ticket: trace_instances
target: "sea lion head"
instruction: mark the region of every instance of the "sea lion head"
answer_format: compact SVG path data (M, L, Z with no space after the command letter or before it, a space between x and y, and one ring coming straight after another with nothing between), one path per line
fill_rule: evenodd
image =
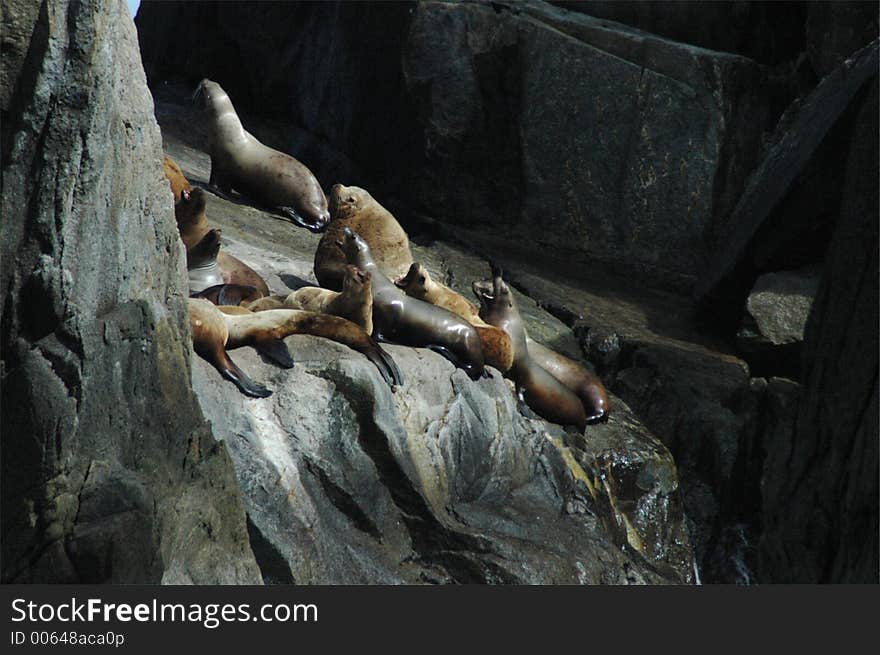
M345 274L343 280L343 293L348 292L359 295L363 293L369 293L371 289L372 276L371 272L362 269L356 266L348 264L345 268Z
M216 116L228 111L234 112L232 104L227 94L219 84L206 78L200 81L192 96L192 100L200 110L208 111Z
M405 275L395 280L394 283L397 287L403 290L409 295L418 298L423 298L427 292L427 285L429 278L427 270L418 262L414 262L408 271Z
M370 258L370 250L367 242L349 227L344 227L343 232L342 239L336 242L345 255L348 262L360 266L364 260Z
M331 189L329 200L329 209L332 217L344 219L349 218L355 215L359 212L372 200L372 196L365 190L359 187L353 186L348 187L337 183Z
M180 199L175 204L175 216L179 229L183 229L193 223L205 212L206 206L206 197L204 191L200 188L196 187L188 191L183 189Z
M513 296L507 284L503 281L501 269L493 264L492 268L493 276L492 280L475 281L472 285L472 290L480 302L479 316L490 325L499 325L503 319L506 319L515 307Z

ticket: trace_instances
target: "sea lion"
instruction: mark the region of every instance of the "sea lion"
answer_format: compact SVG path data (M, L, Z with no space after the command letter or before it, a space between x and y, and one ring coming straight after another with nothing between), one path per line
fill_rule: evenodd
M379 269L366 242L349 227L343 227L342 238L338 243L349 263L372 274L373 319L374 335L379 338L415 347L427 347L438 352L466 371L471 378L476 379L484 374L484 357L475 328L452 312L408 296L398 289Z
M210 139L211 168L209 185L229 194L233 190L264 206L272 208L290 218L294 223L316 232L324 229L329 221L328 203L320 185L311 171L294 157L266 146L244 129L228 96L218 83L203 78L193 96L207 116Z
M464 319L473 325L477 331L484 355L485 362L499 370L502 374L507 372L513 364L513 348L510 336L502 330L488 324L480 318L478 308L465 298L448 287L433 280L427 270L419 263L413 263L406 275L393 282L408 295L448 310Z
M365 355L377 368L385 381L392 387L403 384L403 377L391 356L358 326L340 317L297 310L271 310L255 313L238 306L215 306L205 299L189 298L188 303L194 346L197 353L215 366L224 378L231 380L247 395L264 397L272 393L250 380L230 359L225 350L248 345L255 346L282 339L293 334L308 334L324 337L343 344Z
M163 163L165 176L169 181L175 203L179 201L182 193L191 191L192 187L184 175L181 169L177 163L166 154Z
M303 287L290 294L285 302L288 307L335 315L348 319L361 327L370 335L373 331L372 274L352 265L346 265L342 291L338 292L317 287Z
M253 397L266 397L273 393L263 386L254 382L235 364L226 351L229 335L228 328L222 314L208 300L198 299L189 299L188 304L189 315L194 349L196 353L215 367L222 377L233 382L243 394Z
M244 306L248 309L254 312L263 311L271 309L283 309L287 308L292 309L296 309L299 307L289 307L284 303L288 296L275 294L255 300L249 303L245 303Z
M606 419L611 407L607 392L601 380L580 364L546 347L527 336L527 348L531 359L577 395L580 399L586 412L588 424L596 423Z
M478 281L473 283L473 291L481 302L480 315L486 322L502 329L511 336L514 352L514 362L507 375L515 382L519 397L534 411L543 418L562 425L575 425L582 433L587 423L587 417L580 399L569 389L531 359L527 346L525 330L512 294L502 278L500 269L493 268L493 279L489 281Z
M396 219L365 190L356 186L347 187L336 183L331 190L329 199L332 219L315 252L314 271L320 286L337 291L341 290L346 261L336 244L342 237L344 228L350 228L369 244L379 271L391 279L396 279L406 273L413 261L407 235Z
M263 297L270 294L265 281L256 271L240 260L221 249L219 239L221 231L214 227L216 234L205 241L206 237L212 230L207 220L206 211L207 201L204 190L194 187L191 191L184 191L175 206L175 215L180 235L187 252L188 270L191 260L198 260L203 270L190 274L190 290L197 292L215 284L235 284L255 287ZM216 253L212 262L209 253L213 251L215 237L216 239ZM221 278L218 283L217 274Z

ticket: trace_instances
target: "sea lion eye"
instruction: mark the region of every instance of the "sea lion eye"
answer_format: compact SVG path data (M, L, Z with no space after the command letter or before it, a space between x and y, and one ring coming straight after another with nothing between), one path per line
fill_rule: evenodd
M419 282L420 284L424 284L426 281L425 275L424 277L423 275L419 277Z
M355 202L355 198L353 196L349 196L346 200L346 202L350 203L354 203Z

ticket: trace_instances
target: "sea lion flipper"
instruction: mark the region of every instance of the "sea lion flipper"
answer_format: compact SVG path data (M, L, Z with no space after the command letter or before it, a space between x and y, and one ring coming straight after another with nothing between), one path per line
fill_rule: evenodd
M472 380L480 379L484 370L482 366L478 368L472 364L461 359L449 349L444 346L436 344L429 344L427 348L441 355L447 359L455 366L464 370Z
M293 207L287 206L278 206L274 208L274 210L284 215L297 225L305 228L313 232L318 233L323 232L326 227L326 224L318 224L309 222L302 217Z
M385 366L388 370L390 374L392 387L397 386L402 386L404 383L404 377L392 356L377 343L374 340L375 351L382 360Z
M217 367L222 376L236 385L243 394L252 397L267 397L271 395L272 391L250 379L234 362L231 358L227 355L222 365Z
M288 348L282 340L262 340L255 343L254 346L260 353L275 363L283 368L293 368L295 364Z

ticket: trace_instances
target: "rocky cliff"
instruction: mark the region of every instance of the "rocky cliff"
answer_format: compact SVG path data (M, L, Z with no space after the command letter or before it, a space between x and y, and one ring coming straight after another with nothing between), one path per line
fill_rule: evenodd
M248 539L242 504L227 450L213 438L190 386L191 345L185 311L184 266L168 186L163 177L161 139L139 57L136 33L124 2L96 0L92 2L12 2L3 4L2 209L2 516L3 580L7 582L252 583L261 579Z

